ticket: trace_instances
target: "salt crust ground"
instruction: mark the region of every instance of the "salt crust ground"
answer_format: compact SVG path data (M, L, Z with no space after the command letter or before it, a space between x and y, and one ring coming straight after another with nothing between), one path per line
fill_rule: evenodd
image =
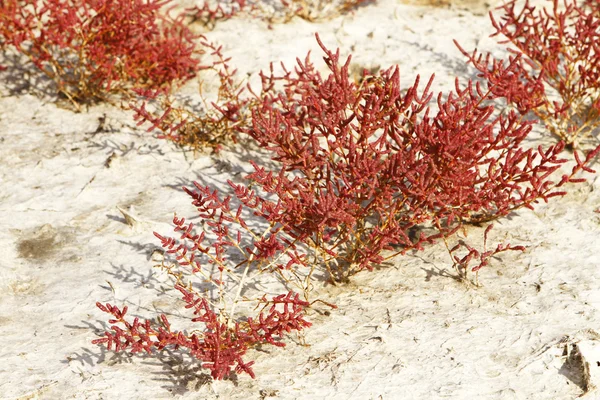
M359 274L346 287L321 286L318 295L340 307L329 315L312 312L308 317L315 325L305 333L306 347L292 337L285 349L266 348L248 355L256 359L256 381L244 376L235 381L211 382L187 357L165 353L158 357L116 355L90 343L106 326L105 317L93 305L97 301L129 305L131 315L151 318L159 312L180 314L181 309L167 279L152 267L151 253L158 245L151 231L169 232L172 213L193 216L193 210L179 187L195 180L221 188L227 178L238 179L248 168L247 160L260 154L246 145L235 146L215 156L188 154L137 128L128 114L101 104L79 115L57 106L54 98L12 93L6 85L0 87L0 333L0 399L263 399L268 397L286 399L572 399L584 393L585 384L577 344L594 347L600 327L599 255L600 183L593 175L588 183L573 187L570 194L532 211L522 210L498 222L489 241L526 245L527 253L506 255L481 272L482 288L475 289L455 280L449 257L441 244L400 258L376 272ZM270 27L257 20L235 19L218 25L208 38L225 44L225 51L243 74L265 69L270 61L283 60L289 64L312 48L314 61L321 58L312 34L317 31L330 48L340 47L344 55L353 52L355 62L364 67L400 65L406 83L418 72L425 76L436 72L436 90L450 88L454 76L470 74L450 39L456 38L467 48L493 46L485 3L454 3L453 7L431 8L380 0L378 4L325 23L313 24L298 20ZM134 227L127 225L117 207L128 209L132 206L141 223ZM481 243L482 228L468 228L470 243ZM535 139L531 145L550 144L552 139Z

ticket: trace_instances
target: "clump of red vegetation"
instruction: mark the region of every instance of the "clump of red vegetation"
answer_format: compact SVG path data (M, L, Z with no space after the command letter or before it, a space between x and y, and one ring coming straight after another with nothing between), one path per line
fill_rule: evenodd
M511 0L499 8L501 18L497 19L490 13L492 23L496 31L492 36L502 36L506 39L499 43L513 45L508 49L511 54L507 60L495 60L488 54L469 54L461 49L483 78L492 81L503 74L503 70L510 66L513 84L523 87L523 92L517 95L509 91L503 94L509 104L515 107L522 115L532 111L551 132L572 148L587 137L596 136L600 123L600 50L598 46L600 39L600 4L596 1L552 0L550 7L535 7L527 0L522 7L517 7L517 1Z
M99 303L98 307L114 316L112 329L95 343L115 344L118 350L150 351L171 345L187 349L209 369L215 379L222 379L233 371L253 374L248 363L241 358L249 348L261 343L277 344L284 333L302 330L310 325L303 317L304 310L312 304L309 300L315 274L322 267L332 282L343 281L360 270L371 269L389 258L440 240L444 241L461 278L467 279L467 270L476 272L488 264L495 254L524 248L501 243L492 250L487 249L488 226L484 234L484 248L480 251L462 241L450 249L447 238L466 225L486 223L523 207L532 208L537 202L564 195L564 185L584 181L576 175L583 171L594 172L588 166L600 150L599 146L582 158L575 150L571 172L557 177L557 170L567 161L561 157L565 142L544 148L527 148L524 143L535 123L524 115L545 105L545 75L525 75L530 65L520 53L504 62L469 54L470 60L481 70L480 80L456 81L454 89L447 93L432 93L433 75L422 90L419 78L401 88L399 67L392 67L375 74L366 73L358 83L349 74L351 58L340 60L340 53L329 50L318 38L329 73L324 77L307 57L298 61L294 70L261 72L262 88L250 98L242 100L231 70L217 47L213 47L218 60L213 66L221 78L225 101L211 104L220 114L219 121L234 124L226 127L244 132L270 153L276 166L270 170L254 161L249 185L229 183L236 197L221 197L217 191L195 183L195 190L186 189L197 209L202 224L199 228L179 217L173 219L179 239L157 235L166 251L176 257L174 263L161 265L183 295L186 307L194 309L194 322L205 323L202 333L188 334L171 330L167 318L161 317L162 327L154 328L150 322L126 322L123 310ZM175 136L194 118L180 117L168 103L163 115L154 116L141 107L137 108L138 117ZM260 276L271 284L282 284L281 294L267 301L264 293L250 291L249 283ZM244 304L270 305L269 311L255 314L246 306L241 318L235 315ZM259 225L250 227L248 215ZM216 299L208 297L209 292L217 293Z
M243 206L231 207L231 197L221 198L210 188L195 184L194 190L185 188L204 225L197 226L175 216L173 220L178 239L155 234L168 254L175 258L159 266L173 278L175 289L182 293L186 308L193 310L192 322L204 324L190 333L173 330L165 315L160 315L160 326L149 320L142 322L137 318L130 322L124 318L128 308L120 309L109 304L96 303L99 309L112 315L110 330L92 343L108 345L108 349L152 352L169 347L185 349L208 369L214 379L223 379L233 372L244 372L254 377L250 362L246 363L242 358L249 348L262 344L285 346L281 338L293 331L299 332L312 324L304 319L304 311L310 304L287 287L296 285L306 295L310 269L299 245L274 223L266 223L260 234L246 222L244 215L247 209ZM252 288L252 281L264 273L278 277L283 293L268 300L266 294ZM301 279L302 269L307 269L305 277ZM219 294L210 297L210 292Z
M523 247L501 244L488 251L487 238L491 225L485 231L482 252L462 241L450 249L447 238L466 224L477 224L493 220L522 207L532 208L536 202L565 194L561 187L584 180L575 176L581 171L593 172L588 166L600 147L581 159L575 151L576 162L570 173L555 179L555 171L566 161L559 156L564 147L562 142L548 148L524 148L524 141L535 123L525 119L516 111L498 112L497 101L515 97L527 104L531 92L515 76L518 60L497 70L484 84L470 80L463 87L457 78L454 90L434 96L431 90L433 75L421 91L419 76L406 89L401 89L399 67L388 68L375 75L365 74L359 84L349 76L350 57L341 63L339 52L329 51L317 36L330 74L322 77L308 57L292 71L262 73L262 90L247 102L251 118L241 129L271 153L277 168L271 171L253 162L255 171L247 177L252 185L228 183L236 195L223 197L216 190L195 183L195 189L186 189L202 223L197 226L175 216L173 220L178 238L166 237L156 233L167 253L175 257L174 263L162 263L161 268L174 279L175 288L183 294L186 307L194 310L193 322L202 322L205 328L198 333L173 332L165 316L161 316L162 326L156 328L151 322L125 321L125 311L110 305L97 304L101 310L113 315L111 330L94 343L115 345L117 350L150 351L167 347L186 348L218 380L234 372L254 373L242 357L250 347L263 343L278 345L283 334L310 326L302 314L309 305L314 277L322 267L332 282L346 280L350 275L410 250L420 250L424 244L443 240L462 279L467 279L467 269L476 272L488 264L493 256L509 250L523 251ZM261 276L262 281L281 286L281 294L269 300L250 283Z
M173 85L194 77L199 67L193 35L181 21L181 17L173 18L160 11L169 1L145 0L7 0L0 3L0 35L7 45L13 46L54 82L57 91L68 98L77 107L82 103L97 100L110 100L111 95L120 95L129 98L131 89L169 90Z
M377 75L366 75L360 84L354 83L349 75L350 56L343 64L339 59L339 52L332 53L320 42L330 74L323 78L308 59L298 62L294 71L286 71L280 76L262 73L263 87L260 99L252 109L252 125L247 131L260 145L273 153L273 160L279 162L279 169L271 172L257 165L249 177L267 196L260 199L241 185L236 186L236 194L246 204L261 203L260 217L279 223L289 234L313 247L321 256L334 280L343 280L349 275L384 261L383 251L396 249L396 253L403 253L452 234L464 224L489 221L522 207L532 208L534 203L565 194L560 188L566 183L580 181L575 177L599 150L589 153L585 160L578 159L571 173L556 180L553 173L567 160L558 157L563 148L562 143L548 148L526 149L522 143L531 130L533 122L525 121L515 110L504 114L496 110L495 101L504 96L527 99L530 93L513 79L513 65L501 71L484 87L478 82L469 81L462 88L457 78L454 91L436 96L435 110L430 108L432 76L423 90L419 90L419 77L405 89L401 90L399 68L393 67L382 71ZM412 235L415 229L421 230L419 235Z
M192 309L194 317L190 321L202 323L205 327L201 334L195 333L189 334L185 332L173 330L165 314L160 315L160 326L149 320L142 321L135 317L131 323L125 319L128 307L119 308L110 304L96 303L99 309L113 316L108 322L112 325L110 331L105 332L104 337L91 342L95 344L106 344L108 350L123 351L128 350L134 353L144 351L148 353L170 347L185 349L195 358L201 362L202 367L209 370L213 379L222 379L228 376L234 371L238 373L248 373L253 379L255 375L251 367L255 361L245 362L242 357L250 347L265 343L277 346L286 345L279 341L280 337L294 330L299 331L312 325L303 319L303 310L309 304L290 292L274 297L270 301L264 300L264 307L271 306L267 312L260 311L256 320L249 318L244 323L236 322L231 326L224 322L209 304L207 300L180 286L175 286L182 294L186 309Z

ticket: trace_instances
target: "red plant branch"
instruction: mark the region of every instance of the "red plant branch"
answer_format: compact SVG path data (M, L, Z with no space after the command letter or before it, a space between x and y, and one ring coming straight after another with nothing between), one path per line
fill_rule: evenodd
M93 344L106 344L108 350L122 351L129 350L133 353L144 351L148 353L170 347L187 349L192 356L200 361L203 368L208 369L214 379L223 379L233 371L237 373L248 373L252 378L256 377L252 369L253 361L246 363L242 358L251 347L264 343L280 346L286 345L279 341L283 335L293 331L299 331L312 325L303 318L303 311L309 304L299 299L298 295L291 292L274 297L271 301L264 300L265 306L272 305L267 313L260 311L257 319L248 318L247 322L235 323L232 328L220 320L220 316L210 306L206 299L202 298L180 286L175 286L183 295L185 308L193 310L192 322L204 323L204 329L201 335L172 330L167 318L163 313L160 317L161 327L148 320L141 322L137 317L131 322L125 319L128 307L119 308L110 304L95 303L100 310L113 316L109 321L112 330L104 332L104 337L92 341Z
M200 229L176 215L173 220L178 238L155 234L168 254L174 256L174 264L162 263L161 268L174 278L175 288L182 293L186 308L193 311L192 322L205 324L200 334L172 331L166 316L160 315L161 327L147 320L141 323L137 317L131 322L125 319L126 307L121 310L114 305L97 303L101 310L113 316L111 330L92 343L106 344L109 350L123 351L128 349L134 352L160 350L168 346L187 349L191 355L202 362L202 367L209 369L214 379L222 379L232 372L245 372L254 377L251 367L253 362L245 363L242 358L248 349L262 343L284 346L281 340L284 335L294 331L298 332L311 325L304 317L304 311L310 304L290 290L269 300L259 290L254 301L248 283L266 271L280 277L280 286L297 285L308 299L307 283L301 281L302 269L307 266L304 256L296 243L273 224L267 224L262 234L255 232L246 222L242 205L232 209L230 197L221 198L216 191L196 183L194 189L183 188L191 198L205 227ZM213 288L218 295L211 297L199 293L198 285ZM257 314L250 306L243 307L242 302L261 308ZM237 317L236 312L241 306L245 313L243 318Z
M479 287L478 276L478 271L489 264L491 258L502 252L511 251L524 251L526 250L524 246L513 246L509 244L498 244L494 250L487 250L487 242L489 231L493 228L493 224L490 224L484 231L483 251L479 251L471 246L463 240L459 240L457 244L453 248L449 248L447 242L446 245L449 253L454 263L454 267L458 272L461 279L467 282L469 269L471 262L475 261L478 264L471 268L471 271L476 273L474 284ZM462 249L468 252L462 257L455 254Z
M517 0L510 0L500 7L500 20L489 13L496 32L492 36L503 36L507 39L499 43L515 46L508 49L511 54L508 61L512 76L510 87L521 86L524 92L517 94L510 90L503 94L509 104L514 105L522 115L531 111L542 120L550 131L564 141L570 147L576 147L581 139L596 135L600 122L600 51L597 44L600 40L600 7L598 2L588 1L578 4L577 0L551 1L551 7L538 8L525 1L523 7L517 7ZM496 76L503 73L506 62L494 60L488 55L469 54L461 49L473 66L480 72L480 76L491 82Z

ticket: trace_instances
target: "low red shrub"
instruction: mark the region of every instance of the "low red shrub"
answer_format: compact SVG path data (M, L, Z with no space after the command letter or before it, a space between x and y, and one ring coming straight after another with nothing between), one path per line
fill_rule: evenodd
M512 211L565 193L559 190L565 183L578 181L575 177L599 150L589 153L585 161L579 161L570 175L555 180L553 173L566 160L559 158L563 144L543 149L525 149L522 143L531 130L533 122L525 121L513 110L504 115L496 110L495 101L505 96L531 102L529 89L513 81L516 62L498 71L485 89L479 82L468 81L466 87L461 87L457 78L455 90L446 95L438 94L436 110L430 109L432 76L424 89L419 91L419 78L405 89L401 89L399 67L388 68L377 75L365 75L361 84L354 83L348 73L350 57L343 64L339 60L339 52L332 53L320 42L330 74L324 78L307 58L298 62L294 71L285 70L284 75L262 74L263 89L252 111L252 125L247 131L260 145L273 153L273 160L279 162L279 170L269 171L257 165L250 177L267 196L259 200L241 185L236 186L236 194L246 204L261 202L260 216L283 227L291 235L319 250L333 278L343 280L347 275L384 261L382 252L400 246L404 252L453 233L464 223L480 223L506 215ZM433 234L412 237L412 229L427 226L434 229Z
M294 286L308 296L311 268L307 266L306 258L299 245L274 224L267 224L261 235L247 224L243 215L245 207L232 208L230 196L222 199L210 188L195 184L195 190L185 188L206 227L197 227L181 218L174 217L175 231L180 238L165 237L155 232L167 254L175 258L173 263L163 263L160 267L174 279L175 289L182 293L186 308L193 310L192 322L204 324L190 333L172 330L166 316L160 315L161 327L148 320L141 322L137 317L131 322L125 319L127 308L120 309L109 304L96 303L102 311L112 315L110 330L104 333L104 337L92 342L96 344L106 344L108 349L152 352L169 346L185 349L208 369L214 379L223 379L233 371L247 373L253 377L252 362L246 363L241 359L248 349L259 344L283 346L282 337L293 331L298 332L311 325L304 317L304 311L310 304L287 287ZM252 280L265 273L278 276L284 293L268 300L264 293L251 289ZM210 291L218 294L210 297Z

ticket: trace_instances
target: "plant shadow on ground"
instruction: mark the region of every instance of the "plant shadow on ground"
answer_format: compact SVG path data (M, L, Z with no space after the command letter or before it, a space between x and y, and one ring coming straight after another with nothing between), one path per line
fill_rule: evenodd
M469 76L469 69L465 59L461 56L450 56L444 52L435 51L433 47L422 42L410 41L401 41L404 45L412 47L417 54L429 54L426 58L427 64L431 65L440 66L443 70L447 71L447 74L443 74L438 70L436 70L436 76L450 76L465 77ZM422 76L424 83L430 76ZM416 70L421 70L424 68L416 66L413 68ZM400 68L402 73L402 64L400 63Z
M103 271L123 283L130 284L134 284L136 289L142 287L148 289L155 290L158 295L163 295L167 292L173 290L173 282L167 282L157 279L158 276L167 274L159 268L162 262L166 265L173 263L176 259L167 255L159 244L149 243L143 244L130 241L123 241L119 240L120 243L131 247L139 253L146 255L146 259L154 261L153 267L147 269L147 273L141 273L133 267L128 268L122 265L118 266L111 263L113 271ZM193 281L193 286L201 293L205 293L211 298L216 298L218 295L218 290L211 282L201 282L197 279ZM259 282L256 282L246 283L245 288L241 291L242 294L249 290L260 291ZM218 267L211 264L209 272L214 275L218 272ZM160 258L165 257L163 261L153 260L153 255L157 253L160 254ZM163 313L168 316L171 314L154 308L153 312ZM231 261L235 261L235 257L230 257ZM179 292L174 292L179 299ZM140 309L149 309L140 306ZM170 235L165 232L160 232L163 234ZM102 286L105 290L109 287Z
M113 138L106 138L96 141L94 137L97 133L111 133L122 132L118 129L111 126L107 128L103 126L102 122L99 122L99 127L96 131L91 133L94 136L88 140L90 148L100 151L104 151L107 156L112 158L117 157L123 158L132 153L134 153L139 156L146 156L150 155L165 156L166 154L162 146L158 144L153 145L147 143L143 143L144 134L137 132L128 132L128 136L132 136L136 139L127 143L125 141L121 142ZM106 165L108 169L111 161L113 160L107 161Z
M155 266L144 268L144 272L139 272L139 270L133 267L126 267L123 265L116 265L111 263L112 271L106 270L104 272L120 283L136 289L142 288L156 292L156 296L162 296L169 295L178 299L180 298L179 293L173 287L172 282L160 280L157 276L162 273ZM176 316L178 315L156 307L152 308L133 303L126 299L119 301L142 311L148 312L148 314L137 316L143 319L147 319L156 314L164 314L168 316ZM198 284L198 289L204 292L208 290L211 295L217 295L211 292L215 289L208 284ZM111 281L107 280L108 285L99 285L103 290L114 293L115 289ZM134 248L138 247L137 244L133 243ZM129 245L128 241L122 243ZM154 264L160 264L159 261Z
M98 346L93 349L82 347L81 352L68 355L61 363L66 364L76 363L81 366L87 365L93 367L105 365L110 366L122 364L139 364L147 366L145 373L152 374L152 380L159 382L163 389L174 395L182 395L190 391L198 391L204 386L210 384L213 380L209 374L203 371L199 361L192 358L183 352L165 349L157 353L152 354L108 351L104 346ZM234 374L227 378L237 386L237 378ZM86 324L97 330L89 321L81 321ZM65 326L69 328L81 329L81 327ZM96 321L104 326L105 322Z
M278 171L280 165L276 162L271 160L272 153L257 146L253 140L247 137L241 136L236 139L238 143L225 143L221 151L205 155L211 159L210 165L196 170L191 178L187 175L183 176L175 176L173 180L177 183L164 185L166 187L181 192L182 187L192 187L194 181L203 185L207 185L215 188L225 195L234 193L226 182L227 178L236 183L248 183L244 176L254 171L250 161L254 161L259 166L269 170ZM194 151L187 148L180 148L182 152L187 152Z
M201 366L201 362L182 351L169 349L164 349L153 357L142 357L141 364L146 365L153 369L151 372L154 381L163 383L162 388L175 395L183 395L188 392L197 392L203 387L212 383L213 379ZM232 373L224 379L229 381L237 388L241 383L237 374ZM252 351L263 353L269 355L270 351L265 349L267 346L259 345L252 348ZM250 380L247 384L251 387L255 387L255 380ZM153 371L157 368L161 368L161 371ZM112 358L109 362L113 362Z
M128 268L122 265L115 265L111 263L113 271L103 271L119 282L129 284L133 284L135 288L140 288L155 289L163 293L165 289L162 289L159 281L155 278L155 274L153 270L147 268L147 273L139 272L136 268L132 267Z
M138 353L124 352L116 352L108 349L104 346L96 346L90 343L90 347L82 346L80 352L72 352L59 362L66 364L76 363L82 366L86 365L94 367L104 364L109 366L117 364L132 363L141 363L151 367L149 372L154 376L153 380L160 382L169 382L161 386L170 393L183 394L188 391L199 390L201 386L212 382L210 375L202 371L199 361L195 360L183 351L165 349L161 351L150 354L143 352ZM93 322L86 320L81 320L81 325L64 325L65 328L72 330L83 330L92 331L96 339L101 337L104 332L110 330L110 324L105 320L97 320ZM134 273L124 277L125 281L129 281L129 276L140 276L140 274ZM146 319L147 315L131 314L141 319ZM147 308L140 307L141 310L151 311ZM173 313L163 312L167 315L173 316ZM154 371L157 367L161 367L161 371ZM102 286L107 290L113 290L109 287ZM161 310L150 310L154 313ZM238 379L232 375L232 380ZM136 306L130 302L129 306Z
M126 361L130 362L131 354L123 352L116 353L112 351L108 351L105 346L96 346L90 343L93 349L83 346L81 348L81 353L73 352L66 356L64 360L61 360L61 363L68 364L72 362L77 362L82 366L87 365L92 367L105 362L112 363L122 363ZM80 321L83 326L66 324L64 327L71 330L82 330L93 331L96 338L100 338L102 334L110 328L110 325L104 320L100 320L96 319L93 323L88 320L82 320ZM110 358L107 362L107 360L110 354Z
M458 282L462 282L463 280L455 271L451 272L446 268L442 268L438 267L435 263L422 257L417 255L412 255L420 260L424 263L432 266L430 268L420 267L421 270L426 274L424 278L424 282L430 282L433 277L440 278L449 278L453 280Z
M565 346L563 355L565 360L558 373L574 384L582 390L584 395L589 389L583 374L584 368L584 361L575 344L570 343L566 343ZM568 347L573 348L570 352Z
M48 101L56 102L62 99L57 94L57 89L55 83L30 62L26 57L14 52L6 51L0 51L0 65L6 67L6 70L0 73L3 82L3 86L8 90L8 96L15 96L31 94Z
M149 366L154 370L150 373L153 375L153 380L162 383L161 387L169 392L173 395L183 395L189 391L199 391L203 386L208 385L213 381L210 375L203 370L199 361L193 359L188 355L175 352L171 350L165 349L152 359L146 358L142 360L142 364ZM237 377L233 374L230 379L237 387ZM161 368L161 371L153 371L157 368Z

